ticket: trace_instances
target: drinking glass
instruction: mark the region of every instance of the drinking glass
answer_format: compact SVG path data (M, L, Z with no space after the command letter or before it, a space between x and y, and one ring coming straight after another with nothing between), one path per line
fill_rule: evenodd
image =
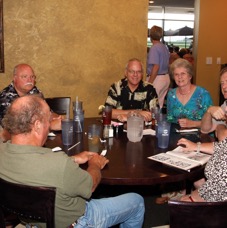
M109 125L111 124L112 114L112 106L106 106L103 108L102 115L103 125Z
M72 145L73 143L73 120L69 119L63 119L61 120L62 132L62 141L63 145Z
M160 148L164 148L162 149L168 148L169 142L170 133L170 129L171 123L170 123L166 121L161 121L160 123L159 121L158 128L158 147Z

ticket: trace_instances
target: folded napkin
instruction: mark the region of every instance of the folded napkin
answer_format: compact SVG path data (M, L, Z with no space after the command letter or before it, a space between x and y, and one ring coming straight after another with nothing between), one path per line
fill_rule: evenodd
M123 123L121 122L111 121L111 125L115 126L114 127L123 125Z
M56 147L51 149L53 150L51 151L55 152L62 151L62 148L58 147Z
M156 134L155 130L151 129L144 129L143 131L143 135L154 135L152 136L156 135ZM126 132L128 131L124 129L123 131Z
M57 135L52 132L49 132L48 135L50 137L55 137Z
M144 129L143 131L143 135L154 135L152 136L156 135L156 134L155 130L151 129Z
M176 129L176 132L181 133L192 132L196 132L199 130L196 128L192 129Z

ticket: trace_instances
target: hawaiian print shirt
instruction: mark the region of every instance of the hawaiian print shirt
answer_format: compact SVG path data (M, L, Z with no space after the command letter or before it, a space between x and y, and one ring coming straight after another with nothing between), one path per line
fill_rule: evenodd
M14 100L19 97L19 96L15 88L14 89L14 84L12 81L11 84L5 88L0 92L0 125L5 114L8 107L9 107L13 100ZM41 91L35 86L33 89L28 92L28 94L40 94L43 98L43 95Z
M151 83L145 82L141 80L137 88L134 92L131 92L130 88L128 87L128 83L126 78L124 78L119 81L112 84L108 93L108 96L106 100L105 105L109 105L116 109L128 110L132 109L149 110L153 107L156 107L158 104L157 94L155 89Z

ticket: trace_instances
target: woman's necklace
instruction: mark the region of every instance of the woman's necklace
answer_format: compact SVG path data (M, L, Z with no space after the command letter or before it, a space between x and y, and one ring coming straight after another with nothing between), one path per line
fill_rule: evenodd
M188 95L191 91L191 84L189 90L183 93L181 92L179 88L178 89L179 94L183 96L184 96Z

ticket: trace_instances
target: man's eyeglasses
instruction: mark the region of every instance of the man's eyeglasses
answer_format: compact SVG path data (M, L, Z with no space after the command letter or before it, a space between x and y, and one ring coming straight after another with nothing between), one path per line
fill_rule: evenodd
M140 71L128 70L129 73L134 75L137 74L142 74L144 72Z
M21 78L23 80L31 79L34 80L36 79L36 76L34 75L29 76L27 75L21 75L17 77Z

